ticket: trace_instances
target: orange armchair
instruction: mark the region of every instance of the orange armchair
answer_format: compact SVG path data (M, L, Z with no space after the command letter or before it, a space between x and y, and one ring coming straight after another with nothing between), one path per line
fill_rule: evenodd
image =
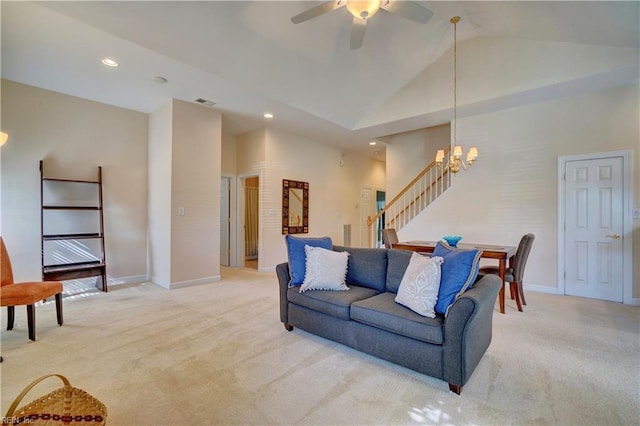
M57 281L14 283L11 263L2 237L0 237L1 255L0 273L1 277L0 286L0 306L8 308L8 315L7 330L13 330L15 311L15 306L22 305L26 305L27 309L27 315L29 339L35 342L35 309L34 304L39 300L44 300L51 296L55 296L57 319L59 325L63 325L62 296L63 287L61 282Z

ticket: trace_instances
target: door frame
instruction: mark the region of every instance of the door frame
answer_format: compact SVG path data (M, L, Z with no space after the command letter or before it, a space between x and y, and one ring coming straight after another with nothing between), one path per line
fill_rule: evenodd
M362 209L362 190L366 189L371 191L373 196L374 210L373 212L374 216L377 212L375 210L375 198L377 191L381 191L386 193L386 189L379 187L371 185L360 185L360 191L359 200L358 204L360 208L359 215L359 243L359 247L368 247L368 242L363 245L362 240L363 234L362 227L363 219L365 222L369 214L365 215ZM369 237L364 230L367 241ZM375 243L375 241L372 242Z
M566 265L565 252L565 241L566 233L564 227L566 221L565 200L566 202L565 179L566 163L572 161L593 160L616 157L622 157L623 163L623 187L622 191L623 199L623 304L636 304L633 295L633 190L633 173L632 154L631 150L616 151L560 156L558 158L557 178L558 188L557 242L558 264L557 274L558 294L564 295L566 287L564 274Z
M228 178L230 187L229 200L230 204L229 209L230 220L229 227L229 267L237 266L236 254L237 228L236 223L237 219L236 184L237 178L233 175L223 173L220 179Z
M237 205L236 214L236 244L235 251L236 257L234 266L241 267L245 267L245 232L244 228L245 218L245 183L248 178L257 177L261 183L263 178L260 173L253 173L249 172L238 175L237 179L238 183L236 187L236 201ZM258 230L258 271L260 271L262 246L262 220L260 220ZM262 196L260 190L258 202L258 216L262 219Z

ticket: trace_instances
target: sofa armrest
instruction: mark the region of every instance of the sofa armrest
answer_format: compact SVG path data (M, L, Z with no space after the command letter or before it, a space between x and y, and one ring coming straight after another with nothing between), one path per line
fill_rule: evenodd
M496 299L502 283L499 277L492 275L484 275L450 307L444 325L443 364L443 378L451 384L461 387L467 382L488 347L492 337L492 320Z
M288 323L288 304L287 293L289 286L288 286L290 279L289 266L287 262L276 265L276 272L279 284L280 312L280 316L281 322Z

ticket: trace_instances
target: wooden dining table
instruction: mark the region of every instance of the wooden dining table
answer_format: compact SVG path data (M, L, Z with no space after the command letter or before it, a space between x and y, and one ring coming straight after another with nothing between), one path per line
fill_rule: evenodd
M500 290L499 297L500 313L505 313L505 274L508 261L511 268L513 260L516 251L516 247L512 246L493 245L485 244L458 243L457 247L461 249L478 249L482 251L481 258L494 259L498 260L499 274L502 281L502 285ZM437 241L408 241L393 244L391 248L411 251L433 253Z

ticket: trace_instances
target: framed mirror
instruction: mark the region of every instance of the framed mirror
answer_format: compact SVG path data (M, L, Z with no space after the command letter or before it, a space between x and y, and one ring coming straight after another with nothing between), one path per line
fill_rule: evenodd
M308 224L309 186L308 182L303 182L283 179L282 206L282 234L287 234L308 233Z

